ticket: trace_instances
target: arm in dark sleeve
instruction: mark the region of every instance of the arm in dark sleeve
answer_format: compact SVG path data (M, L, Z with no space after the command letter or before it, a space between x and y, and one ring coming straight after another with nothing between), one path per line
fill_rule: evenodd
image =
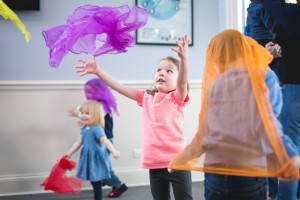
M292 39L296 40L300 40L300 5L296 4L286 3L284 3L279 0L264 0L263 4L265 11L271 15L278 25L284 29Z
M106 136L108 139L112 139L113 137L113 119L111 115L107 114L106 114L104 118L105 118L105 132Z
M260 17L265 27L272 32L276 31L275 30L276 25L276 21L272 18L270 14L263 9L261 9L260 13Z

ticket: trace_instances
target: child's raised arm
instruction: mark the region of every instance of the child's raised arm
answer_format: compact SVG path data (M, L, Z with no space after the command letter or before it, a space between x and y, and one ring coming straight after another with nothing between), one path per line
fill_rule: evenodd
M187 95L188 91L188 86L187 88L188 80L189 65L188 48L189 40L187 37L187 35L186 34L183 38L182 36L182 44L181 44L177 41L176 40L177 48L172 48L173 51L177 52L177 53L181 60L180 63L179 72L177 81L176 92L179 98L183 101L184 101Z
M92 61L89 62L81 59L79 61L84 65L79 65L74 67L77 69L76 72L81 74L79 75L82 76L83 76L87 74L95 74L111 88L116 91L125 96L133 100L137 101L137 94L136 90L132 88L122 84L116 79L99 67L96 61L96 57L94 56L92 60Z
M118 159L120 156L120 152L116 150L112 144L107 138L108 137L104 136L100 138L100 142L103 143L110 152L115 159Z

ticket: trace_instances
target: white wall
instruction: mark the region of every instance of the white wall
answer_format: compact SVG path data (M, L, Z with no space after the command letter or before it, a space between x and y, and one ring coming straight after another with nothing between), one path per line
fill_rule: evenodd
M37 12L16 12L32 35L32 40L26 44L24 37L10 21L0 18L0 41L2 49L0 56L0 158L0 196L14 194L42 192L42 188L38 186L45 178L56 161L70 146L74 141L79 133L79 129L76 125L76 120L67 116L66 109L72 106L76 106L84 100L82 89L83 82L93 76L79 77L74 71L73 66L77 64L78 57L90 57L85 55L79 56L69 54L65 57L59 68L53 69L48 66L48 51L40 31L63 23L66 18L76 7L86 4L114 6L125 5L134 6L135 0L89 0L81 1L59 0L41 0L41 10ZM205 59L205 50L209 41L217 32L227 28L232 28L236 27L233 17L229 14L236 9L233 0L194 0L194 46L190 47L190 80L191 85L190 102L187 106L185 116L184 131L187 137L187 141L191 140L197 127L197 123L200 106L200 82ZM139 159L132 157L133 150L141 148L141 111L133 102L115 93L118 101L120 116L115 118L115 144L122 153L122 158L117 161L112 161L113 167L118 176L129 185L140 185L149 184L147 172L139 167ZM159 46L137 45L125 54L113 55L105 55L98 59L102 65L104 69L126 84L139 88L147 88L150 84L155 66L162 57L172 54L169 46ZM197 172L193 174L193 180L202 180L202 174ZM78 159L78 153L73 159Z
M66 19L77 7L88 4L103 6L116 6L127 5L131 7L135 5L135 0L40 0L40 11L21 11L15 12L26 26L32 37L30 42L26 44L24 36L11 21L0 18L0 42L1 46L0 63L0 80L76 80L89 79L90 77L80 78L74 71L73 66L78 65L77 58L84 58L91 59L91 56L83 54L79 55L67 54L58 68L49 68L48 61L49 50L46 46L44 39L42 35L42 31L58 25L65 24ZM174 52L170 50L171 46L137 45L133 48L128 48L128 52L116 55L112 54L100 56L97 59L105 69L113 74L120 80L147 80L152 79L153 72L153 68L161 58L169 55L176 56ZM204 64L206 46L213 35L218 32L218 0L194 0L194 46L190 48L190 61L191 67L190 80L199 80L202 76L202 68Z
M0 91L1 101L0 108L1 112L0 119L0 195L5 195L21 193L28 193L43 192L43 188L39 186L47 176L55 163L70 147L80 133L80 129L77 125L77 119L73 118L67 116L67 109L73 106L77 106L84 101L83 90L83 82L46 82L2 82L0 85ZM136 185L145 185L149 184L147 170L142 170L139 164L140 159L133 156L133 151L141 149L141 109L135 102L115 93L117 100L120 117L114 117L114 133L115 137L114 142L115 146L121 151L121 159L112 161L113 168L118 176L129 186ZM184 131L187 137L187 141L190 141L196 131L198 114L200 106L200 82L191 82L190 101L187 105L185 112L185 116ZM123 82L135 88L148 88L150 84L149 82ZM199 172L193 174L193 180L202 180L202 174ZM71 159L78 161L79 152ZM75 169L71 174L76 173ZM87 187L91 186L87 183Z

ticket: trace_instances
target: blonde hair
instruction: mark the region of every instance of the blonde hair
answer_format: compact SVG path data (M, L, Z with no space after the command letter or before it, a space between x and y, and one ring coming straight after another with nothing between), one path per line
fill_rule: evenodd
M178 71L180 67L180 63L181 64L179 60L171 56L168 56L164 58L159 61L160 62L164 61L168 61L175 65ZM151 89L147 89L146 92L149 94L154 95L157 91L158 93L158 91L154 84L153 84ZM187 84L187 88L189 91L189 84ZM174 91L172 90L173 91L168 91L170 92Z
M94 121L94 125L101 125L99 126L104 127L105 123L103 110L102 110L100 102L93 100L89 100L80 105L80 112L87 111L89 112L91 116Z

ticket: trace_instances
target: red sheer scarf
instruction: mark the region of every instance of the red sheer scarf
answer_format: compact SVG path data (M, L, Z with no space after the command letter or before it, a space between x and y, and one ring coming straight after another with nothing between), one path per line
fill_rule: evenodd
M53 167L50 174L47 178L41 185L42 187L43 185L45 190L51 190L59 194L64 194L70 192L68 193L78 194L81 192L81 188L84 181L75 177L67 177L66 173L68 169L70 171L76 167L76 162L70 160L66 157L62 157Z

